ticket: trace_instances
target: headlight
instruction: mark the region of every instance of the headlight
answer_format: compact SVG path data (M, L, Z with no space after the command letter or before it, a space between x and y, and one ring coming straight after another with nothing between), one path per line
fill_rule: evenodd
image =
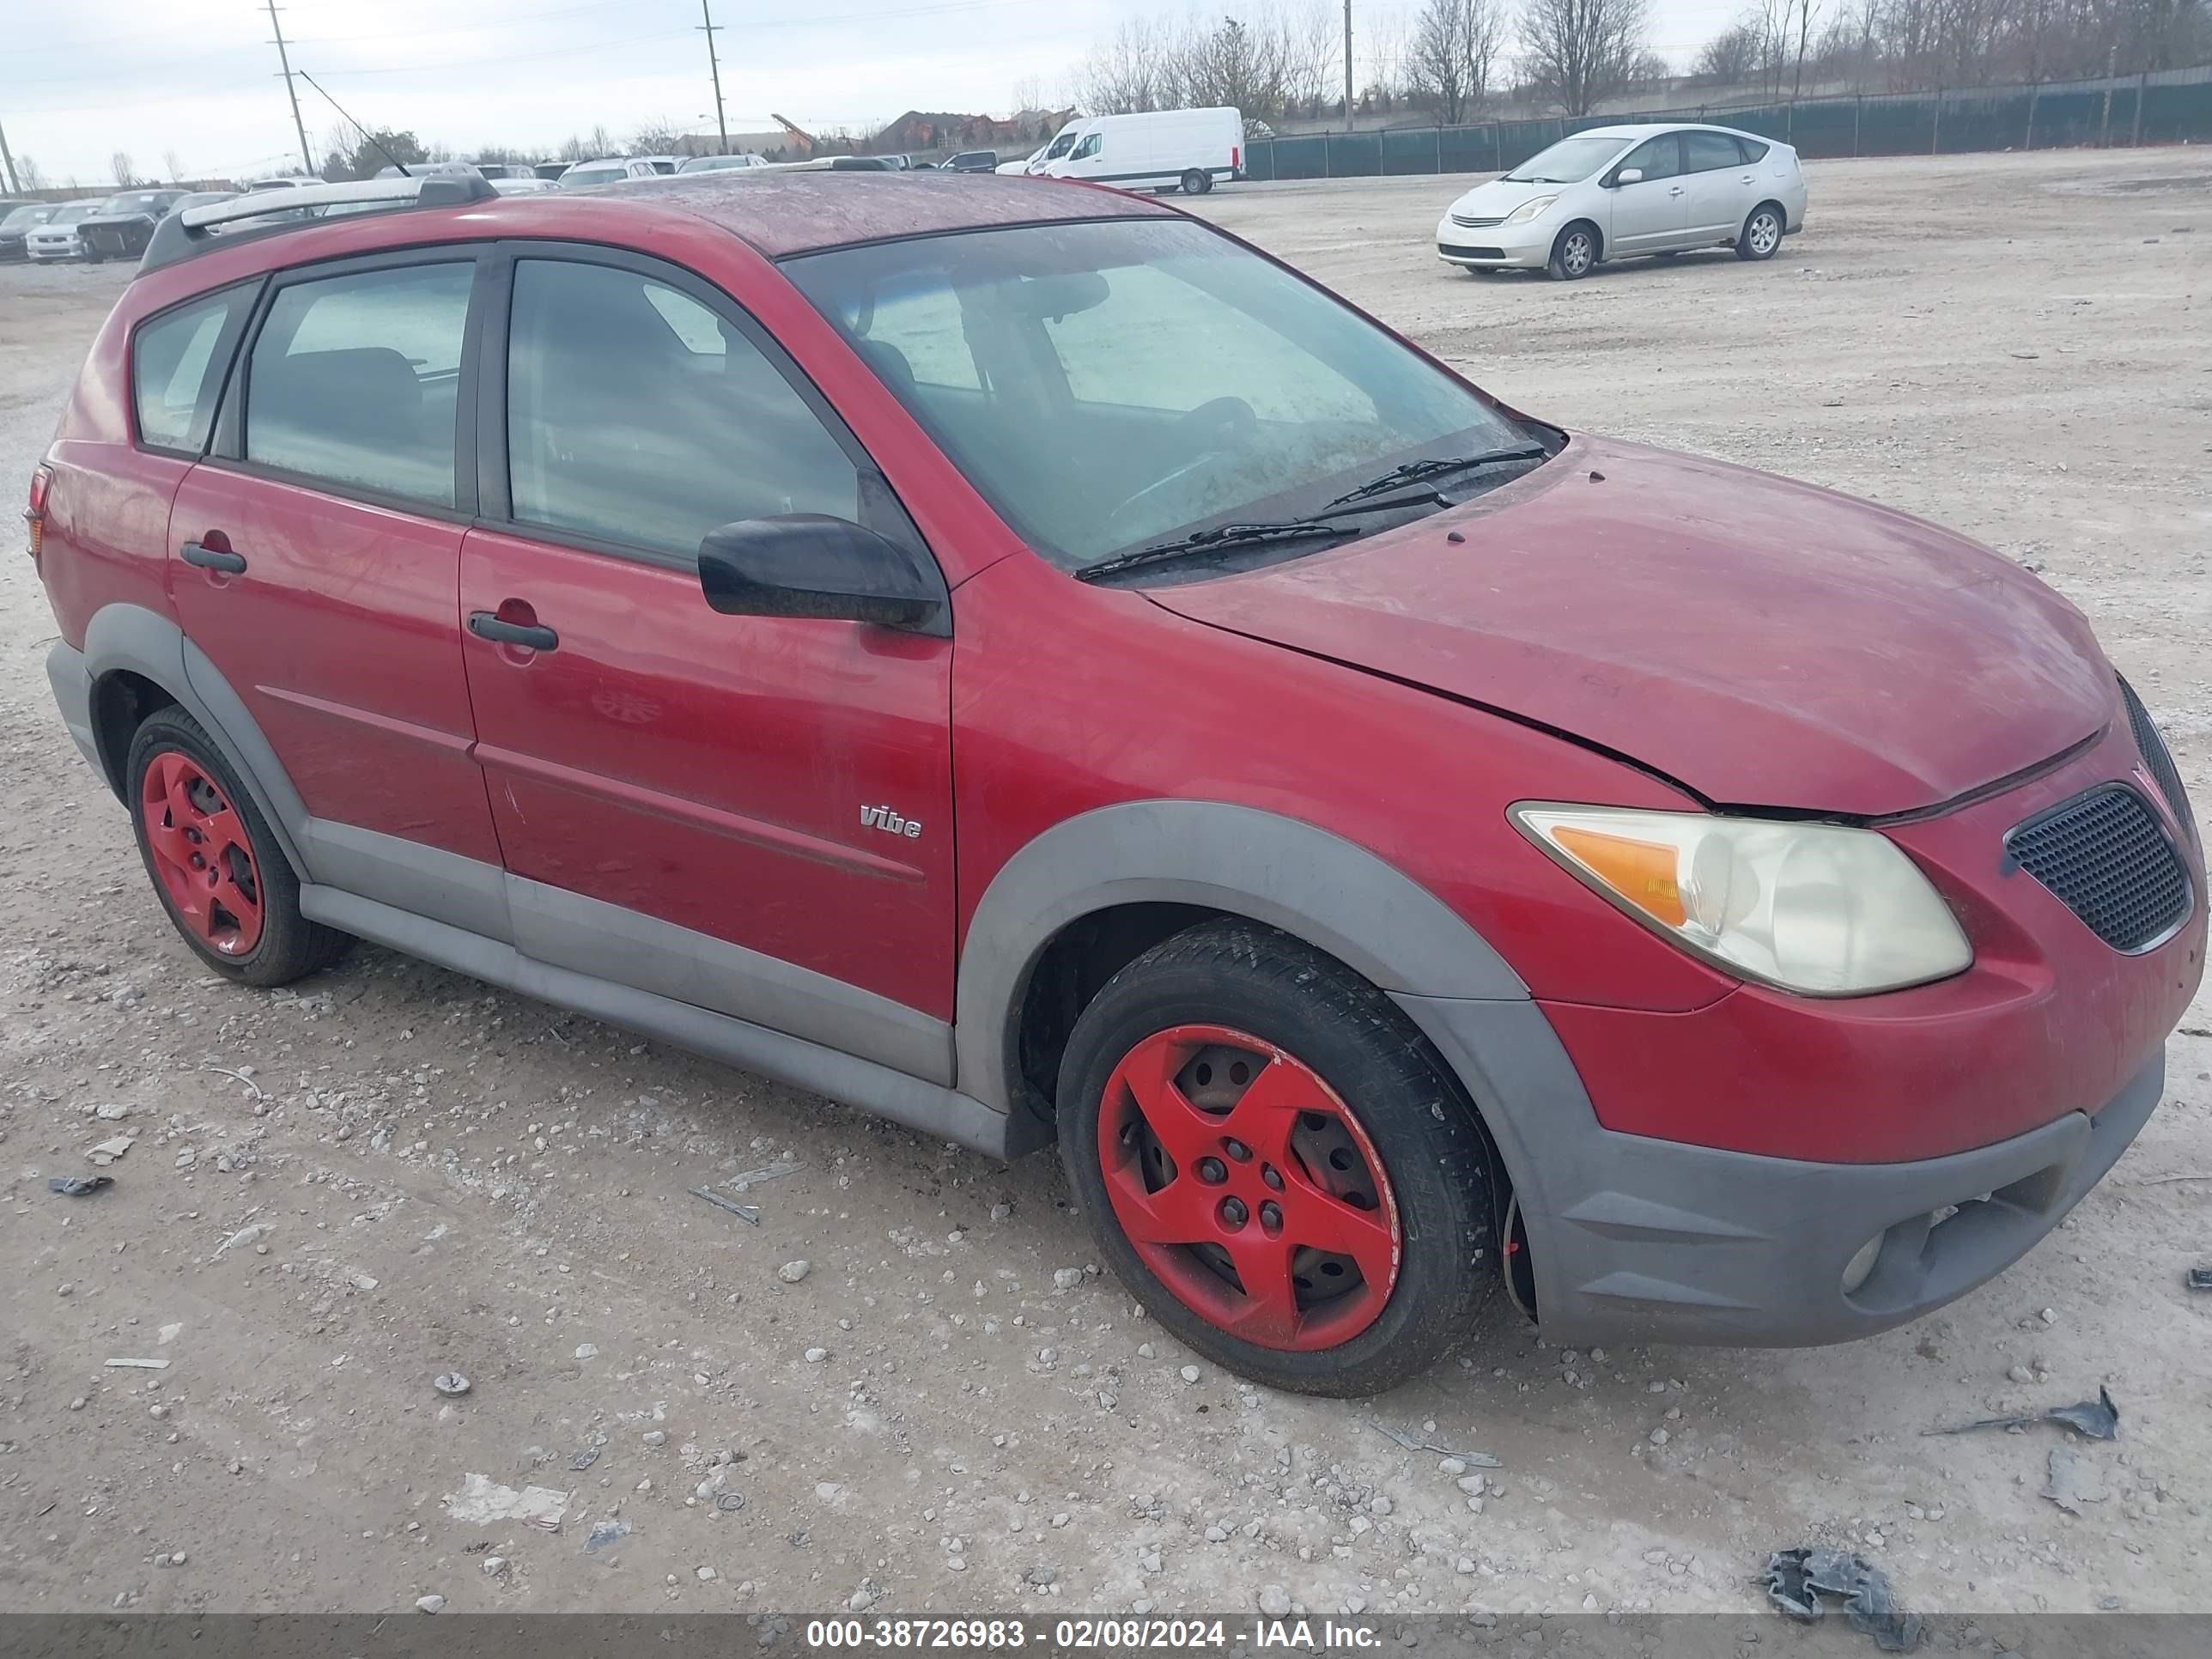
M1523 803L1510 809L1511 819L1543 850L1636 919L1735 975L1816 996L1857 995L1922 983L1957 973L1971 964L1972 951L1952 912L1915 865L1888 839L1873 831L1813 823L1782 823L1707 815Z
M1509 225L1528 222L1535 219L1550 208L1558 199L1556 194L1532 198L1523 204L1505 217L1503 222Z

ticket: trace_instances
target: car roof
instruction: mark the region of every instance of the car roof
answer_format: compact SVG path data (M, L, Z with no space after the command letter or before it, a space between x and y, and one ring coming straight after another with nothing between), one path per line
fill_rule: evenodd
M786 171L768 167L672 175L604 186L568 198L586 201L594 195L680 210L734 234L771 258L853 243L1034 222L1135 216L1176 216L1176 210L1123 192L1054 180L993 178L928 171Z
M1780 143L1763 136L1713 124L1693 122L1667 122L1619 125L1583 129L1566 136L1570 137L1597 137L1625 141L1662 135L1671 132L1700 131L1719 132L1752 139L1764 143Z

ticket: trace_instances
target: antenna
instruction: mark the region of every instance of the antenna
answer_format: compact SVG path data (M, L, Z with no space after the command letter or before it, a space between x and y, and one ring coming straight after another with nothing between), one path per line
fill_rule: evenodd
M271 20L275 44L277 48L301 149L304 175L313 176L315 171L294 86L286 44L283 36L278 15L281 9L273 0L267 0L265 8Z
M376 133L362 125L342 106L304 70L297 73L338 112L341 117L351 125L394 166L398 168L402 177L413 176L408 165L400 161L386 146Z

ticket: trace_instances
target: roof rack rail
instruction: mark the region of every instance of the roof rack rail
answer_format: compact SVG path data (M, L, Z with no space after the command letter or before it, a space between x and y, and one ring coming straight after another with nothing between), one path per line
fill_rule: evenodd
M322 222L321 210L340 207L447 207L498 199L497 193L481 175L442 174L403 177L249 191L228 201L178 210L157 222L137 273L142 275L239 241L290 231Z

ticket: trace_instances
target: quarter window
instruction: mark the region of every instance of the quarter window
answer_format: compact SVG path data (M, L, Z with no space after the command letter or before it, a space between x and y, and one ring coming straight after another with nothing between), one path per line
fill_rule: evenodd
M475 266L471 262L373 270L294 284L279 290L252 349L246 391L244 453L248 461L366 490L447 507L454 506L455 442L459 362Z
M1770 148L1767 144L1747 139L1738 138L1736 143L1746 163L1754 163L1763 159Z
M198 454L205 447L222 380L249 296L246 290L235 290L187 304L137 327L131 345L131 375L140 441L149 447Z
M1732 168L1741 165L1741 155L1736 142L1732 136L1717 132L1692 131L1682 135L1686 150L1686 171L1692 173Z
M629 270L576 262L526 259L515 264L507 372L507 442L514 518L522 522L578 532L690 562L709 531L732 520L810 512L860 520L860 475L843 449L780 371L733 322L677 288Z

